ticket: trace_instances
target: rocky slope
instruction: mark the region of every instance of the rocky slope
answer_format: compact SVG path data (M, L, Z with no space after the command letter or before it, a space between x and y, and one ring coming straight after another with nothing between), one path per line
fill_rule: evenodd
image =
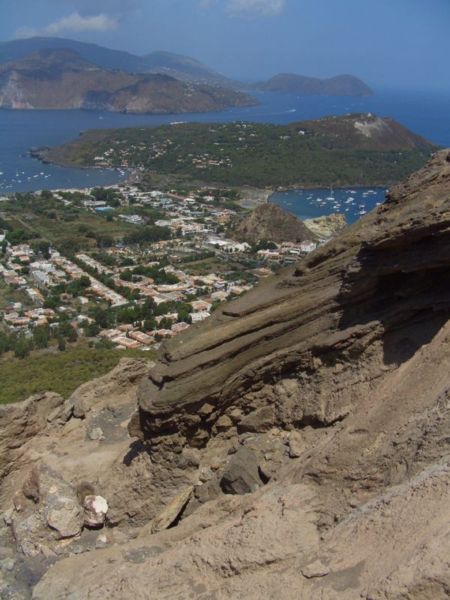
M275 76L263 83L258 84L257 88L264 91L303 95L347 96L368 96L373 95L373 91L360 79L351 75L340 75L327 79L322 79L294 74L288 73L283 73Z
M346 216L338 212L333 214L304 220L304 225L314 234L321 239L328 239L334 237L343 232L347 225Z
M276 243L287 242L299 242L316 239L316 235L309 229L305 226L303 222L294 215L285 211L280 207L274 204L268 202L260 205L241 220L235 224L230 233L237 240L250 243L256 243L262 240L271 241Z
M0 108L23 109L72 109L105 110L117 112L144 113L165 113L204 112L223 109L232 106L246 106L255 103L249 96L232 90L208 85L182 82L166 74L137 75L121 71L116 71L103 69L83 59L75 51L60 49L58 50L42 50L12 62L0 64Z
M147 374L147 366L127 362L102 380L81 387L67 403L49 395L1 411L2 484L0 506L4 514L0 553L1 589L5 597L27 598L31 588L34 600L101 600L187 598L313 600L444 600L450 594L450 442L450 154L444 150L421 171L391 191L387 202L297 265L284 271L162 347L158 363ZM106 515L94 507L92 496L99 495L109 503ZM129 420L137 392L140 408ZM96 530L88 522L95 517L101 528Z

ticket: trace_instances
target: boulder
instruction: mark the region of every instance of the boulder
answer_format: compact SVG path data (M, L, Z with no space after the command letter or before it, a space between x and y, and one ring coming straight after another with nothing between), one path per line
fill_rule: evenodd
M275 420L275 414L272 406L265 406L256 410L243 418L238 425L238 432L241 433L247 432L258 433L267 432L274 426Z
M232 494L236 494L240 495L255 492L263 483L259 475L258 462L256 456L252 451L245 447L241 447L232 457L225 471L222 476L220 483L222 489L225 493Z
M155 518L152 524L152 534L168 528L175 522L185 508L191 497L193 490L193 486L189 486L183 490L166 506L159 516Z
M231 419L227 415L223 415L219 417L219 418L216 422L215 426L216 426L217 431L224 431L232 427L233 423Z
M73 537L77 535L81 532L82 525L81 516L81 508L76 500L62 495L54 495L51 500L47 509L46 517L48 526L55 530L61 539Z
M330 571L330 569L322 563L319 559L302 568L301 571L303 576L308 579L319 578L326 576Z
M83 524L83 512L78 500L76 492L58 473L42 462L33 469L24 485L23 491L20 495L24 500L21 504L21 510L16 509L12 522L14 534L19 545L26 554L32 555L41 542L48 537L48 528L52 529L56 538L61 539L74 537L81 532ZM35 504L25 501L24 492Z
M300 457L303 452L305 448L305 445L300 432L294 430L294 431L290 432L289 439L289 458L296 458Z

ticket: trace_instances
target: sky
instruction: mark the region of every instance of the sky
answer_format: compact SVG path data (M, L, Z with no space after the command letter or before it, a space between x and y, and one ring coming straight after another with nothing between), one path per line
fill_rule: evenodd
M0 41L39 35L67 37L141 54L157 50L165 50L187 55L202 61L227 76L253 81L269 77L280 72L290 72L319 77L327 77L342 73L355 74L374 86L420 89L450 90L450 71L447 62L450 33L450 0L0 0Z

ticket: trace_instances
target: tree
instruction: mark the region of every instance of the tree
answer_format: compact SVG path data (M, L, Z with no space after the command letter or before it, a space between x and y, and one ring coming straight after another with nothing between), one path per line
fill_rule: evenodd
M133 278L132 273L129 269L125 270L120 274L120 279L124 281L131 282Z
M36 240L38 241L32 243L31 246L33 250L36 254L42 254L47 261L50 257L50 247L49 242L48 242L44 240Z
M91 318L93 318L96 323L101 329L105 329L109 328L113 326L115 321L113 312L110 310L106 310L98 306L96 306L91 309L90 314Z
M148 226L137 229L124 238L125 243L130 244L136 244L157 242L157 241L170 239L171 235L171 230L167 227L152 226Z
M73 326L67 321L63 322L60 322L58 328L58 333L59 337L65 337L69 342L73 343L77 341L77 334Z
M156 329L157 327L157 323L155 319L153 318L146 318L143 323L143 327L145 331L151 331Z
M44 302L44 308L48 308L54 310L61 304L59 296L53 295L47 297Z
M83 288L89 288L91 284L90 278L88 276L84 275L80 277L79 282L80 286Z
M29 354L33 347L31 340L28 339L22 334L17 337L14 348L14 353L16 357L22 359L26 358Z
M49 200L53 199L53 195L51 191L46 189L44 190L42 190L40 194L40 197L45 200Z
M34 328L33 333L33 337L34 343L37 348L43 349L48 347L50 335L49 328L46 326L39 326Z
M166 318L168 317L163 317L165 318L162 318L159 325L161 329L170 329L173 323L172 319Z
M101 329L97 323L95 322L91 322L93 323L87 323L84 327L85 335L88 337L96 337L99 333Z

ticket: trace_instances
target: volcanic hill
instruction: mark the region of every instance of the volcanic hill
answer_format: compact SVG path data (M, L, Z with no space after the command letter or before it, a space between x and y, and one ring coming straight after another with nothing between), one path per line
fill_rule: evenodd
M285 211L280 207L271 203L264 203L248 214L237 223L230 233L233 237L242 242L256 243L262 240L271 241L276 243L287 242L299 242L316 239L316 235L309 229L305 226L303 222L294 215Z
M279 187L330 187L380 185L396 183L425 164L437 147L393 120L370 114L350 114L280 125L252 123L186 123L156 127L95 130L84 132L76 139L61 146L42 149L37 153L43 160L70 166L95 166L99 156L105 166L116 167L127 166L138 167L153 173L230 186Z

